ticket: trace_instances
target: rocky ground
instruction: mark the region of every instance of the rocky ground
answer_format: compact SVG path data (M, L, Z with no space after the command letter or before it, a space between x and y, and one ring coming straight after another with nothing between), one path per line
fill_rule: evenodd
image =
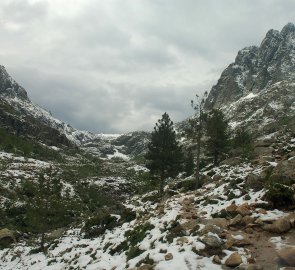
M189 269L290 269L295 266L295 206L283 207L269 203L266 199L266 181L278 179L294 181L295 139L289 135L284 142L274 138L266 138L257 143L254 150L258 155L250 162L243 162L239 159L228 159L217 167L208 167L203 170L205 184L197 191L184 191L178 188L179 182L170 184L166 188L166 195L158 201L154 191L141 196L135 196L125 201L125 206L136 215L124 216L114 215L119 224L92 238L87 238L83 224L61 230L48 235L50 245L46 254L34 252L37 242L33 240L20 239L11 248L0 250L1 269L135 269L139 270L152 269L158 270ZM15 241L12 232L1 230L0 235Z

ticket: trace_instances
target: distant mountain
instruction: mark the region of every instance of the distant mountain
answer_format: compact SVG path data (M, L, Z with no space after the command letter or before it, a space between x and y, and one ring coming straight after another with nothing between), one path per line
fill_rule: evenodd
M232 127L246 126L254 131L259 131L270 132L276 129L280 125L288 124L294 128L295 104L295 25L289 22L280 32L276 30L269 30L259 47L255 46L248 47L239 51L234 63L230 64L222 73L216 85L212 87L206 102L206 109L218 108L222 110L230 121Z
M0 66L0 127L18 135L32 138L48 145L63 146L76 146L81 147L85 150L102 157L115 157L128 158L128 156L134 156L142 154L145 151L149 136L148 132L132 132L121 136L117 135L96 134L86 131L80 131L65 123L53 117L49 112L34 104L29 98L25 89L19 85L16 81L12 79L3 66Z

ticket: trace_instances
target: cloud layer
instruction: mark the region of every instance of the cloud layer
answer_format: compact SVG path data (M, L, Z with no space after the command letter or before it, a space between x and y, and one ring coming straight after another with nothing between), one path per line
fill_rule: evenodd
M217 80L221 72L234 58L238 50L248 45L259 45L265 34L271 28L280 29L295 18L295 2L291 0L259 0L255 1L243 0L181 0L100 0L0 0L0 64L5 65L9 73L27 90L29 95L34 102L51 111L53 115L79 129L108 133L113 132L126 132L134 130L151 130L154 124L164 111L168 112L173 120L179 121L191 114L190 101L194 95L209 90Z

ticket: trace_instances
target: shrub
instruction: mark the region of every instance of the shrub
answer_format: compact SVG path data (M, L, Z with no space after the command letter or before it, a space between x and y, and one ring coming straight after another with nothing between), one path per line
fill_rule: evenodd
M134 258L138 256L142 253L143 253L143 249L142 251L138 246L131 246L127 252L126 251L127 260L133 259Z
M112 229L118 225L117 218L109 214L102 211L99 212L99 213L92 217L87 220L83 228L83 230L85 233L85 237L88 238L96 237L104 233L107 229L111 230Z
M272 183L268 186L268 190L265 195L265 199L271 203L275 207L282 207L291 205L295 202L294 197L295 199L295 192L291 187L278 183Z
M126 237L128 242L133 246L143 241L143 240L146 236L147 232L153 229L154 227L155 226L149 223L145 223L137 226L132 230L128 231L125 233L125 237Z

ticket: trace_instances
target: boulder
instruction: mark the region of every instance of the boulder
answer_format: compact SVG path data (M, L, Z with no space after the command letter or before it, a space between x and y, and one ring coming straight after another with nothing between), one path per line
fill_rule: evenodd
M244 161L241 158L237 157L232 157L227 159L226 159L221 162L220 161L220 165L224 165L235 166L239 165Z
M16 242L16 240L14 236L14 233L10 230L6 228L0 230L0 249L1 247L3 248L7 247L11 244L15 242Z
M279 263L285 266L288 266L295 267L295 248L293 247L289 248L288 248L278 251L278 253Z
M242 262L242 259L239 253L237 252L232 253L227 259L226 258L225 265L231 267L235 267L239 266Z
M254 146L255 148L260 147L268 147L272 145L274 142L275 144L275 139L265 139L263 140L257 140L254 144Z
M283 184L289 185L295 183L295 159L290 159L292 160L284 160L278 163L278 164L274 169L270 177L270 180L274 182L277 182Z
M250 173L246 178L245 184L248 189L253 189L254 191L258 191L262 189L263 188L265 183L265 179L258 175L253 173Z
M263 226L263 229L270 232L277 233L283 233L287 232L291 229L291 225L290 220L289 220L286 218L280 218L271 224L267 224Z
M254 155L257 157L272 156L273 150L274 150L273 147L269 147L260 146L256 147L254 149Z

